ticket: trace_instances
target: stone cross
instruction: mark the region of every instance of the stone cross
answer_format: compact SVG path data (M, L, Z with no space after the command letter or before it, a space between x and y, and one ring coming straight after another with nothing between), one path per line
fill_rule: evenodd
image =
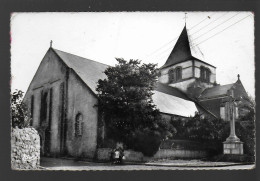
M241 142L239 138L236 136L235 131L236 108L236 104L235 101L236 101L234 97L233 91L231 91L230 99L226 102L226 106L228 114L228 119L230 122L230 134L228 138L227 138L225 142L223 142L223 153L226 154L237 154L242 155L243 153L243 142Z
M52 45L53 41L51 39L50 43L50 47L52 47Z
M239 138L236 136L235 131L235 126L236 112L235 108L236 106L235 99L233 93L233 91L230 96L230 98L229 102L226 103L230 105L228 106L229 110L229 114L230 128L230 134L228 138L227 139L227 140L232 141L239 141Z

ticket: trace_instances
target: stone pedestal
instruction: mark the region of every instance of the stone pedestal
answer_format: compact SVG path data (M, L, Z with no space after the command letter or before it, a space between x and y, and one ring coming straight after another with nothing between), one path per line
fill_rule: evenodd
M235 154L242 155L243 153L243 142L239 141L230 141L226 140L228 141L223 142L224 152L224 154Z
M225 106L227 111L227 117L230 122L230 135L223 144L224 149L223 150L224 154L233 154L242 155L243 153L243 142L241 142L239 138L236 136L235 131L235 127L236 109L235 110L236 106L235 100L233 97L233 90L231 93L231 98L229 102L228 103L227 101Z

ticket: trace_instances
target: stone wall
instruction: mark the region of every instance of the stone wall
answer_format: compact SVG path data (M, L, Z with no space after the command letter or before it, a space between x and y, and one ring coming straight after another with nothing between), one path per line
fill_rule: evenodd
M177 158L185 158L194 159L203 158L207 156L207 152L206 151L194 150L179 150L165 149L161 149L152 157L155 159L163 159L172 158L170 159Z
M99 161L109 161L110 159L110 157L112 149L110 148L99 148L97 151L97 157Z
M125 161L128 162L137 162L144 161L144 156L141 152L137 152L132 150L125 150L124 153L125 157ZM97 151L97 159L100 161L110 161L110 157L112 149L110 148L99 148Z
M25 128L21 129L17 128L13 128L15 129L12 129L11 138L11 165L12 169L38 169L40 165L40 138L38 132L33 128Z
M145 157L144 156L141 152L137 152L132 150L125 150L124 153L125 157L125 161L135 162L144 161Z

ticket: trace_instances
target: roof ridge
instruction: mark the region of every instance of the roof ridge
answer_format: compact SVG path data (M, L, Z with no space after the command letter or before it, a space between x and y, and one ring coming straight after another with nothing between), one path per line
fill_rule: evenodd
M50 49L53 49L55 51L59 51L64 53L69 54L73 56L76 56L87 60L95 62L101 64L105 65L110 67L110 65L108 65L104 63L103 63L90 59L77 55L67 52L60 50L52 48Z
M223 86L234 85L236 83L231 83L229 84L219 85L207 88L204 90L209 89L215 88Z
M105 78L105 74L104 73L105 69L109 67L110 66L93 60L92 60L82 57L56 49L50 48L49 50L56 54L59 58L67 67L72 69L75 73L83 82L91 91L93 93L96 95L96 84L99 79L101 79ZM91 68L93 65L96 69Z
M226 90L225 89L229 90L231 88L236 84L234 83L230 83L232 84L219 85L207 88L202 91L199 96L198 99L202 99L201 98L203 99L203 96L205 99L205 94L209 94L211 91L211 93L217 90L219 90L220 92L221 88L226 87L228 87L223 90L222 88L222 91ZM223 91L222 94L218 93L218 95L214 95L218 97L218 96L222 95L226 95L228 93L226 92L223 93Z
M182 91L175 87L170 86L159 82L157 82L157 84L161 84L163 86L171 88L169 89L174 89L183 94L187 96L185 92Z
M175 87L170 86L159 82L157 82L155 86L155 89L154 90L161 92L162 92L169 95L173 96L177 96L178 97L180 96L181 96L180 98L191 101L193 101L186 93ZM168 89L169 90L177 92L179 94L180 94L179 96L178 95L172 95L172 91L171 93L167 92L167 90L166 91L166 93L165 90L161 90L160 87L162 88L163 87L164 89Z

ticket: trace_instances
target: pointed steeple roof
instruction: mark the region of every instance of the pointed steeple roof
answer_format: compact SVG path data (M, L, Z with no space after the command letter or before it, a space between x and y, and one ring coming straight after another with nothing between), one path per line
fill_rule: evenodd
M190 58L192 58L192 57L189 40L188 37L187 28L186 30L186 25L185 25L175 45L166 62L163 66L164 67L165 67L181 62Z
M203 57L203 55L199 48L199 47L196 46L191 44L191 38L188 34L186 26L186 23L175 45L168 58L166 62L161 68L163 68L182 62L188 60L195 59L201 61L202 61ZM204 63L209 64L207 63L203 61Z

